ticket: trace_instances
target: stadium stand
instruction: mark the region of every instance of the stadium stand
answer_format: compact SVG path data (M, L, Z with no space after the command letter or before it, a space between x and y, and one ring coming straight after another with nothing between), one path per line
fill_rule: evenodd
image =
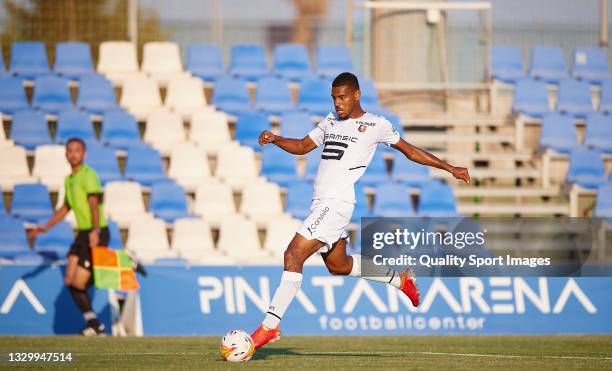
M145 262L152 262L160 258L173 258L178 256L177 251L170 250L170 246L165 222L163 220L151 218L140 218L135 220L130 224L128 237L126 243L126 249L135 253L138 258Z
M558 96L557 110L565 114L571 115L574 117L584 119L588 113L593 112L592 98L590 88L587 82L579 81L572 79L565 79L560 82Z
M33 80L37 77L49 74L50 72L48 60L44 44L40 42L27 41L23 42L15 42L11 45L10 64L9 72L27 80Z
M168 176L175 181L189 192L193 192L197 188L198 184L205 182L211 177L211 173L207 157L204 151L192 144L183 144L172 149L170 156L170 164L168 170Z
M146 129L143 140L159 151L164 155L169 155L174 148L185 145L187 140L181 116L178 114L164 109L151 112L148 117L146 125Z
M108 247L110 247L114 249L123 249L123 243L121 237L121 233L118 225L115 221L108 219L107 222L107 226L109 230L110 238Z
M0 258L6 258L11 259L21 254L27 254L31 253L28 243L22 220L11 216L3 215L5 216L0 216Z
M573 55L573 67L572 72L573 76L579 79L584 80L592 84L600 84L605 79L609 77L609 71L607 57L603 48L575 48Z
M349 49L344 45L324 45L317 48L317 61L316 65L318 74L324 77L330 78L334 78L339 74L343 72L352 72L354 68Z
M308 216L312 200L313 190L313 186L310 182L302 180L298 180L289 183L287 187L286 198L286 205L285 210L292 215L292 217L303 220Z
M143 58L141 70L163 87L167 86L168 82L174 79L189 76L183 69L179 48L177 44L172 42L148 42L144 44L143 51Z
M6 73L6 69L4 61L4 57L2 58L0 58L0 76L5 75ZM2 47L0 47L0 55L4 55L2 51Z
M60 260L65 258L70 247L74 239L74 234L71 225L66 221L60 221L60 222L47 231L46 233L38 235L35 239L34 250L35 251L52 260Z
M595 203L594 216L597 217L612 218L612 182L607 182L607 183L600 185L597 190L596 205Z
M591 189L595 189L605 183L605 169L601 154L598 150L584 148L584 147L573 148L570 154L570 160L566 180L567 183L574 183L584 188Z
M260 178L255 158L255 153L250 147L240 146L227 146L218 152L216 176L217 177L235 189L241 189L248 184Z
M241 145L250 147L255 151L260 152L263 147L259 145L258 140L261 131L271 129L271 125L268 118L268 115L264 113L253 111L239 113L237 122L234 139L238 141Z
M254 81L269 74L269 70L265 58L264 49L258 45L234 45L231 49L231 54L229 72L230 74L250 81Z
M6 216L8 213L4 201L4 197L0 197L0 217ZM2 189L0 186L0 195L2 195Z
M224 265L225 264L233 264L233 261L214 248L214 244L209 224L204 219L188 218L175 220L173 231L172 244L172 250L176 251L181 257L193 262Z
M19 146L6 146L0 146L0 158L3 158L0 162L0 186L5 192L12 191L15 184L22 183L36 182L34 177L30 176L27 160L26 152L24 148Z
M136 75L125 79L123 82L122 93L119 104L136 117L140 121L145 121L150 111L161 108L162 104L159 88L157 83L154 79L140 75Z
M34 165L32 171L32 175L36 177L39 181L47 186L51 191L55 192L64 186L64 179L66 175L70 174L71 169L66 157L66 148L62 145L41 145L36 148L34 152Z
M51 217L53 210L48 189L44 184L36 183L31 183L27 184L16 184L13 191L13 196L11 208L11 214L23 219L28 222L35 223L42 222Z
M540 146L545 149L549 149L561 153L568 153L579 145L576 134L576 130L574 122L572 118L561 114L557 112L552 112L544 115L542 122L542 129L540 137Z
M368 202L367 196L362 183L357 183L355 187L355 199L356 201L354 207L353 214L351 220L352 223L359 223L361 217L372 217L373 215L370 209Z
M94 74L90 74L81 77L76 105L81 109L93 114L103 115L108 110L117 108L117 101L112 83L102 75Z
M232 141L229 129L228 118L226 114L222 112L198 112L193 117L191 123L191 128L189 136L189 140L203 150L208 154L216 155L219 149L236 144Z
M415 215L414 208L408 188L400 184L388 181L390 182L381 182L376 188L373 215L381 217L409 217Z
M449 185L438 180L431 180L431 181L423 185L420 195L420 199L417 211L419 216L434 217L454 217L458 216L456 208L456 203L453 190Z
M275 262L279 264L283 261L283 255L287 245L288 246L301 224L300 220L289 218L280 218L272 221L268 224L266 236L263 247L265 251L269 252L276 258Z
M207 82L214 82L217 78L225 73L225 69L223 63L221 49L218 45L198 44L188 46L187 50L186 69L193 75Z
M36 76L34 94L32 100L32 107L41 110L48 114L57 114L61 111L73 107L73 105L68 84L68 80L65 78L52 75Z
M84 112L74 108L67 110L61 111L58 116L56 133L55 138L55 143L62 144L66 143L67 140L74 137L82 139L87 143L97 142L93 125L88 115Z
M181 115L184 120L191 120L193 115L197 112L204 110L212 110L212 107L208 106L204 92L204 87L202 81L197 78L184 76L175 78L169 81L165 101L164 106L169 108Z
M122 109L116 109L105 112L103 118L100 139L101 143L112 146L116 149L126 149L130 146L142 143L140 137L137 120L132 115Z
M0 112L5 116L11 115L20 110L29 108L29 104L20 78L6 75L0 75Z
M521 78L525 77L525 70L522 61L521 52L518 47L504 46L494 46L491 50L492 75L493 79L510 84L514 84Z
M134 145L127 148L127 156L125 170L125 178L131 181L135 181L144 186L150 187L159 182L165 182L169 180L164 172L161 155L158 151L146 145Z
M43 114L34 110L29 109L19 111L14 114L13 117L11 129L11 139L17 144L30 151L34 150L38 145L51 144L49 128Z
M306 156L306 164L305 169L304 178L311 181L315 179L321 157L322 151L322 146L321 146L309 152Z
M395 181L401 182L410 187L422 188L423 185L431 179L429 167L417 163L408 159L401 153L395 153L393 163L391 178Z
M595 148L605 153L610 154L612 153L612 117L602 113L596 112L588 115L584 142L584 145L591 148Z
M217 248L238 263L268 262L272 260L270 252L262 250L255 222L247 219L243 216L234 216L236 217L227 218L221 223Z
M109 217L116 221L118 225L122 228L129 226L130 222L137 219L149 216L151 215L146 211L142 193L142 188L139 183L130 181L113 181L107 183L104 188L104 202L105 210Z
M380 183L390 180L389 174L387 172L387 167L385 158L381 151L377 151L371 161L366 171L359 181L365 185L374 187Z
M81 77L85 75L94 73L94 68L89 44L81 42L64 42L56 44L55 55L54 72L55 72L71 80L80 80Z
M223 76L216 79L215 88L213 93L212 102L218 109L227 113L235 115L247 111L251 109L248 94L247 86L245 81L241 79L228 76Z
M291 97L291 93L287 81L283 79L275 77L263 77L257 83L257 92L255 104L255 108L263 111L271 115L280 115L291 110L295 109Z
M548 83L557 84L568 76L567 68L562 49L555 47L535 47L531 49L530 76Z
M512 109L515 113L519 113L533 117L540 118L545 114L551 111L549 103L548 94L545 83L527 78L518 80L513 97Z
M601 84L599 111L604 113L608 113L612 112L612 78L609 77L603 80Z
M262 164L261 175L265 176L270 181L278 184L282 187L286 187L291 183L299 179L296 172L297 166L295 156L284 151L274 146L265 146L262 151Z
M280 127L280 134L285 137L290 138L298 138L300 139L306 136L314 127L313 123L312 118L307 112L302 112L294 111L285 113L281 116Z
M279 186L277 184L264 181L258 181L247 184L242 191L242 199L240 208L240 212L251 220L255 221L259 225L266 226L270 221L286 216L283 211L283 208Z
M168 223L172 223L179 218L185 218L191 216L187 210L187 204L185 192L181 186L171 182L165 182L152 185L151 192L149 209L155 216L155 217L163 220Z
M104 185L109 182L122 180L123 178L121 174L118 162L115 156L115 151L111 148L98 145L89 145L87 148L87 154L85 162L95 170L103 186Z
M116 85L121 86L125 78L135 75L140 73L138 67L136 47L133 43L126 41L105 41L100 44L99 49L99 58L97 67L97 71L104 75Z
M309 111L313 114L321 116L327 116L329 113L334 111L332 102L329 96L331 87L331 81L317 77L312 76L310 77L306 77L302 80L301 85L298 106L300 109Z
M301 44L279 44L274 47L274 60L273 73L291 81L299 81L312 74L308 53L305 46Z
M209 223L213 226L218 227L221 222L226 219L237 215L237 212L231 187L212 177L207 183L201 183L197 188L195 194L194 213L203 217Z

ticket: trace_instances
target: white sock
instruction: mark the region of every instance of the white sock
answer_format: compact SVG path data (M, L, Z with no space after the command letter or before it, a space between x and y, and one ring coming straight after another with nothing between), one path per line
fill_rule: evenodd
M97 319L96 313L92 311L88 311L88 312L83 313L83 318L84 316L85 321L94 320L92 319Z
M399 273L395 270L376 265L369 259L362 259L361 255L357 254L351 255L353 262L353 266L349 275L369 280L380 282L388 283L395 287L399 288L401 284L401 279ZM365 270L369 273L367 277L361 275L362 271L362 264L366 265Z
M268 309L265 319L262 323L265 327L270 329L278 327L280 321L292 301L298 292L300 288L302 280L302 274L297 272L283 271L280 284L276 290Z

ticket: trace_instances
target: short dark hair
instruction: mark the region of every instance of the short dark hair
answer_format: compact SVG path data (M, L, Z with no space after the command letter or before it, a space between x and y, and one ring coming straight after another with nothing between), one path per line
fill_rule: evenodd
M82 144L83 150L86 150L86 145L85 141L80 138L76 137L70 137L66 142L66 148L70 143L75 142Z
M347 86L351 87L355 90L360 90L359 83L357 77L353 74L349 72L344 72L340 74L333 80L332 85L332 87Z

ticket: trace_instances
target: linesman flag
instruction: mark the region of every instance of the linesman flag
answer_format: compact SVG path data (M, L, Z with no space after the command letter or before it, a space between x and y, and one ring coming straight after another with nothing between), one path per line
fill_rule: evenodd
M93 273L94 287L104 289L114 289L127 291L140 289L132 264L132 260L126 252L106 247L97 247L92 249Z

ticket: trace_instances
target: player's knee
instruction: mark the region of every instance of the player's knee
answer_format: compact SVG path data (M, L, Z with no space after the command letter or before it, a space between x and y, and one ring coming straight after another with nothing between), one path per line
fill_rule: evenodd
M304 260L302 254L298 251L294 249L289 248L285 251L284 256L284 260L285 266L292 266L304 264L303 263Z

